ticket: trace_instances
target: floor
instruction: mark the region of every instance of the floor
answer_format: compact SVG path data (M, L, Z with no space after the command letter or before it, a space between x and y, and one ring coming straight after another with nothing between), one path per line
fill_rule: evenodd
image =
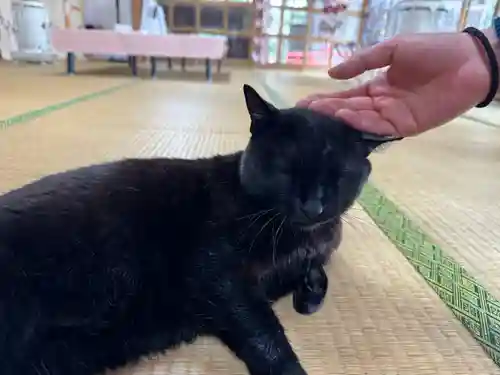
M233 70L229 79L211 83L195 80L141 80L119 75L98 75L84 74L68 77L61 74L63 67L14 66L0 65L0 80L3 94L0 103L0 191L7 191L46 174L86 164L128 156L204 156L241 149L248 139L248 121L241 92L242 83L249 83L279 105L290 105L309 92L339 89L345 87L322 77L265 71ZM300 317L292 311L289 300L280 301L276 307L292 343L310 375L331 375L500 374L500 370L456 316L453 303L444 304L436 285L429 287L429 275L423 275L406 251L381 222L376 210L371 210L367 199L354 207L346 218L344 241L329 270L331 284L328 298L322 310L311 317ZM453 259L463 277L471 275L483 289L489 306L495 305L500 295L500 243L496 240L500 223L498 204L500 181L496 176L500 161L500 130L469 118L459 119L442 128L417 138L406 140L373 157L372 192L384 192L383 200L394 203L391 218L411 218L411 228L444 259ZM245 374L245 368L223 347L212 339L202 339L192 345L120 370L112 375L181 374ZM494 313L485 314L489 331L490 336L498 333ZM495 351L500 343L491 338L484 344ZM434 253L432 264L443 267Z

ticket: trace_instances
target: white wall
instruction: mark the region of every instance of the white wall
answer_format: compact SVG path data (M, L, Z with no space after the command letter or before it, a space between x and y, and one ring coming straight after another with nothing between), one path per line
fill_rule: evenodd
M132 25L132 0L120 0L120 23L130 25Z
M115 3L115 0L84 0L84 23L107 29L113 29L117 19L117 11ZM125 24L132 25L132 0L120 0L120 23Z

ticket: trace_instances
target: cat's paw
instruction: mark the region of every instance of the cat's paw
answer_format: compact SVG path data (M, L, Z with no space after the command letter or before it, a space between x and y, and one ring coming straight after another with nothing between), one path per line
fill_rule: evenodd
M312 268L293 294L293 305L296 312L303 315L309 315L315 313L321 308L327 292L328 284L328 279L323 268Z
M296 312L302 315L311 315L317 312L321 307L323 302L323 298L319 298L319 297L315 295L307 296L300 294L300 292L295 292L293 295L293 305Z

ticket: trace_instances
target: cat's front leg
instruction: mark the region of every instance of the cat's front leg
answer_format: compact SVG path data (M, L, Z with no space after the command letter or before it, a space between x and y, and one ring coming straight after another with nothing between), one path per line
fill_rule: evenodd
M244 362L252 375L306 375L285 334L284 329L273 311L269 302L246 285L243 280L236 277L230 277L222 279L213 280L204 307L208 313L207 321L209 332L224 342L233 353Z
M321 307L326 296L328 285L328 278L323 266L320 264L312 264L307 267L304 278L301 281L293 294L293 306L297 313L304 315L309 315L318 311Z

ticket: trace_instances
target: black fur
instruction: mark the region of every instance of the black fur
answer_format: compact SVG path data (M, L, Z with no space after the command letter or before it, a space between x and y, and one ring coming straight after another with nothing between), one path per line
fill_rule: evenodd
M318 309L326 293L327 281L323 267L340 241L340 217L353 203L370 171L367 157L371 148L364 143L360 134L339 121L302 109L278 110L258 96L252 88L245 86L244 91L252 122L252 137L245 152L199 160L157 159L132 159L82 168L46 177L0 197L0 374L5 375L94 375L108 368L116 368L146 355L191 342L199 335L217 336L243 361L253 375L305 374L285 335L284 330L271 307L272 301L294 292L294 306L300 313L311 313Z

